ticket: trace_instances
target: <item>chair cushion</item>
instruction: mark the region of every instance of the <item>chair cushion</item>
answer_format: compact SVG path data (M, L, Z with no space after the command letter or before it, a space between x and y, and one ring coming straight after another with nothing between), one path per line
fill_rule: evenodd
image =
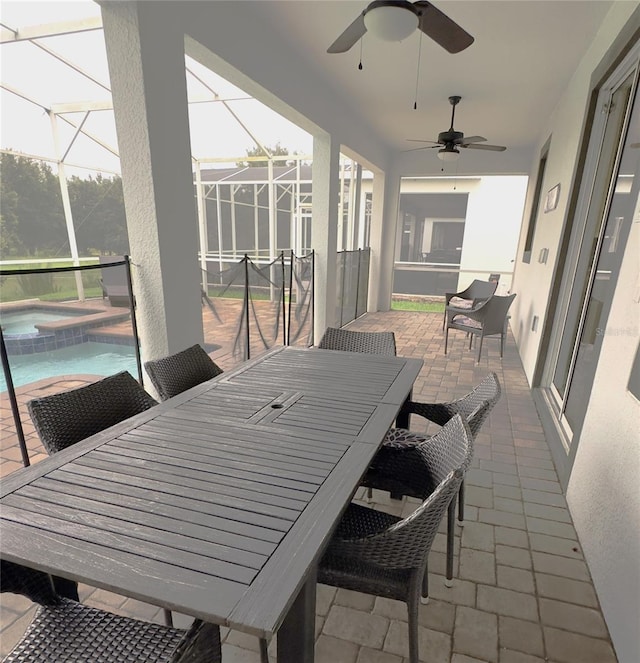
M467 309L471 309L473 306L473 300L469 299L460 298L460 297L455 296L450 299L449 304L452 308Z
M465 316L460 315L455 317L452 322L456 324L462 325L466 327L471 327L476 329L480 329L483 327L479 321L471 319Z
M383 444L385 447L390 448L404 449L411 446L415 446L426 440L431 436L427 435L414 433L406 429L398 428L392 428L387 433L384 439Z

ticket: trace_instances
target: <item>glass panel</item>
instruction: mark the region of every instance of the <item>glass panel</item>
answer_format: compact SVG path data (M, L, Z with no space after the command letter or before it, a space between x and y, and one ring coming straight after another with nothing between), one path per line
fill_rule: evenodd
M582 319L583 306L591 280L591 269L596 253L609 197L626 111L632 83L631 76L615 91L610 100L610 109L605 128L593 185L583 238L570 302L554 373L553 383L563 400L566 391L577 337ZM581 228L579 223L574 228L573 233L577 235ZM576 242L581 240L575 236Z
M584 417L603 339L607 335L636 333L632 330L607 328L607 320L621 265L638 197L638 174L640 162L640 152L637 148L640 137L640 104L636 100L618 171L603 233L600 240L599 255L589 296L572 376L566 402L565 415L574 432ZM625 82L627 96L630 88Z

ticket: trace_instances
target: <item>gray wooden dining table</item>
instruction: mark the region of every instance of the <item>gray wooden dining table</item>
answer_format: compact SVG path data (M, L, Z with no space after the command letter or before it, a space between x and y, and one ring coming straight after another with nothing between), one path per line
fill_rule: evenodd
M277 633L279 663L313 663L316 565L341 515L412 387L422 365L422 360L313 349L278 348L4 479L0 493L0 557L270 640Z

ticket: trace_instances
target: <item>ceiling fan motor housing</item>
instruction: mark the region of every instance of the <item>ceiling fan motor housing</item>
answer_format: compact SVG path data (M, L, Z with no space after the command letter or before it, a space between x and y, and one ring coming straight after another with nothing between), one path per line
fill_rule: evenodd
M456 131L451 129L444 132L439 133L438 138L438 143L445 144L450 143L457 144L461 144L463 140L464 136L463 132Z

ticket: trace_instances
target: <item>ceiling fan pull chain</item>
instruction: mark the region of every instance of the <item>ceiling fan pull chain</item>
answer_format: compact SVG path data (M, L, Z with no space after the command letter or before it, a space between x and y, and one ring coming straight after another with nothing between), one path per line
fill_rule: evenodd
M417 102L418 88L420 68L421 51L422 37L422 30L420 33L418 54L417 67L416 82L414 102L414 110L417 110Z
M363 49L363 41L364 37L363 36L360 40L360 60L358 65L358 69L361 70L363 69L362 59Z

